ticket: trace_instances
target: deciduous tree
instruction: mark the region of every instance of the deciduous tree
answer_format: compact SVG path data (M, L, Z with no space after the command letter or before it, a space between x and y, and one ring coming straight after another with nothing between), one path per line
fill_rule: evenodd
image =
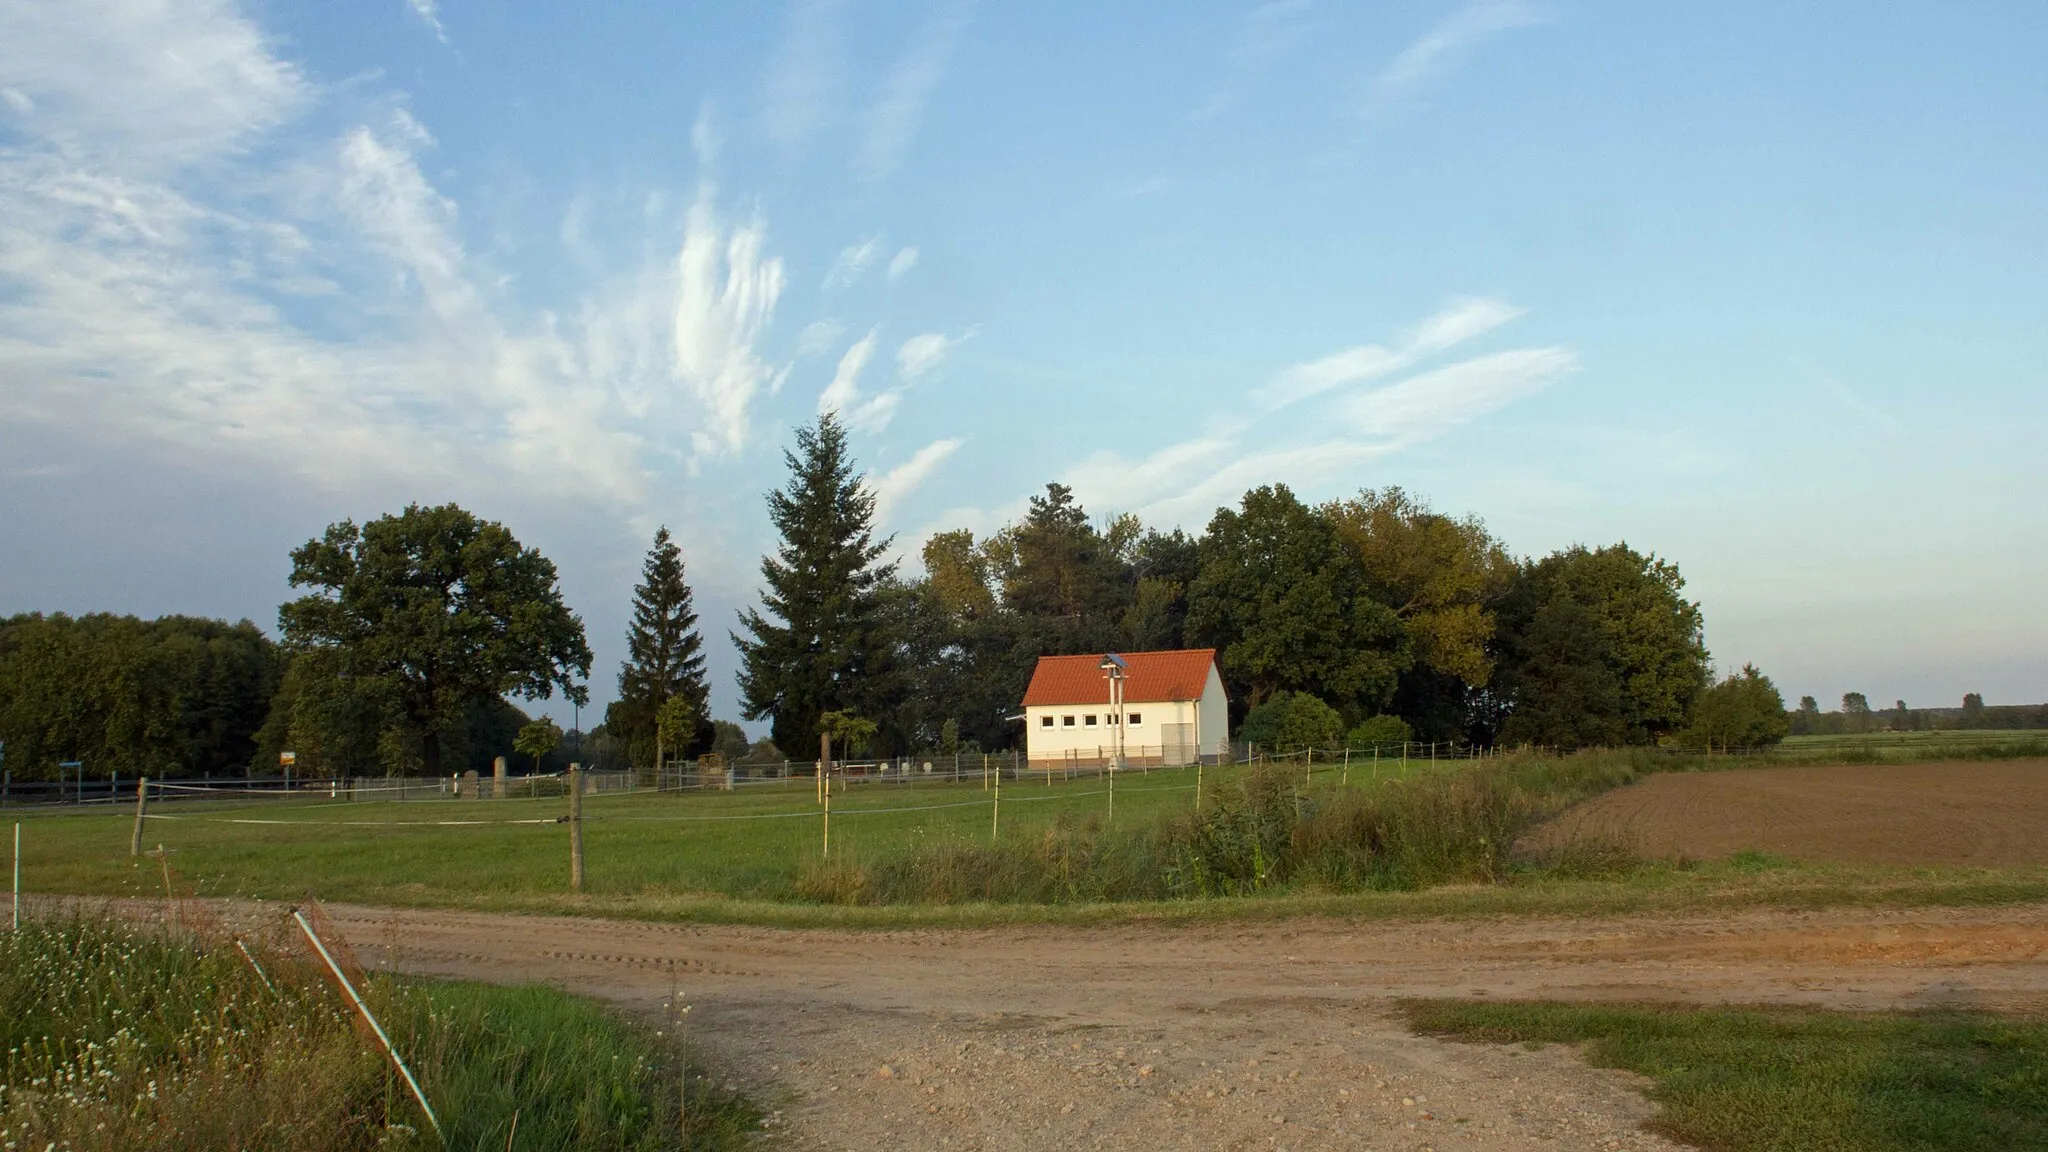
M442 772L443 736L463 722L472 704L515 694L528 699L549 697L557 687L581 703L591 658L580 621L562 602L554 566L536 550L525 548L504 528L451 504L434 507L414 505L361 526L344 520L293 552L292 585L319 589L280 608L280 620L287 642L297 650L326 652L336 674L386 694L405 733L416 741L427 774Z

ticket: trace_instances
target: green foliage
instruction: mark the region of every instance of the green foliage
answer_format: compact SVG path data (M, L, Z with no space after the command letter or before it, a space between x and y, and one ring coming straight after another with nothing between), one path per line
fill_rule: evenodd
M362 991L419 1079L447 1134L445 1145L433 1139L411 1098L391 1084L387 1063L298 944L259 936L247 942L266 968L260 977L238 947L223 941L207 947L110 922L31 920L0 938L0 1131L10 1146L108 1152L144 1147L179 1152L227 1148L305 1152L448 1148L626 1150L678 1147L674 1104L682 1092L675 1049L583 1001L549 989L367 979ZM700 1077L690 1082L691 1148L742 1148L760 1120L758 1110Z
M287 640L296 650L326 652L337 676L386 700L404 734L418 742L427 774L441 773L443 735L458 726L473 703L514 693L529 699L548 697L558 685L575 701L586 698L576 678L587 676L591 657L580 621L562 602L553 565L536 551L523 548L503 526L482 520L452 504L429 508L415 505L360 527L344 520L293 552L292 585L321 590L283 605L279 617Z
M879 727L872 721L845 711L831 711L823 714L819 720L819 732L830 736L835 754L862 755L869 751Z
M1346 746L1355 749L1363 749L1404 745L1413 738L1413 732L1409 725L1398 716L1381 714L1369 717L1352 728L1346 736Z
M684 759L689 744L693 741L702 724L703 715L696 701L686 694L677 694L664 701L657 710L656 718L657 736L657 760L667 753Z
M1324 749L1336 747L1344 730L1342 717L1336 710L1312 695L1282 690L1248 711L1238 735L1239 739L1273 751L1293 751L1307 748Z
M829 711L850 709L874 716L889 715L898 696L891 662L896 639L888 631L881 586L893 576L893 565L878 563L889 543L872 539L875 499L848 455L845 429L834 414L826 413L811 427L797 429L797 452L784 452L791 476L787 487L768 495L769 516L781 539L776 552L761 562L765 588L761 610L744 611L740 620L750 637L734 637L743 657L740 686L747 719L771 718L774 740L784 748L801 748L817 736L820 716Z
M7 767L18 780L56 779L58 761L81 760L89 777L152 775L158 777L246 773L257 754L256 737L284 667L277 649L254 625L172 616L150 621L106 614L81 616L26 614L0 620L0 739L6 742Z
M747 757L752 746L743 729L737 724L727 721L713 721L714 735L711 751L720 756L728 763L733 763Z
M635 586L632 617L627 634L628 654L618 674L618 698L607 707L605 723L625 743L630 757L639 764L653 763L662 754L686 759L709 747L715 734L711 725L705 664L691 590L686 581L681 553L665 526L658 529L643 565L642 582ZM658 713L666 701L679 696L689 699L695 722L682 736L661 734Z
M1242 694L1242 702L1254 706L1281 690L1309 692L1335 703L1341 711L1354 714L1378 711L1391 696L1411 658L1403 628L1391 609L1368 596L1359 567L1345 552L1330 524L1281 485L1248 491L1238 509L1218 509L1200 546L1203 567L1190 592L1187 626L1193 636L1220 649L1222 672Z
M1501 691L1513 708L1500 734L1503 741L1570 748L1653 742L1680 729L1709 677L1699 606L1682 598L1683 580L1675 564L1635 552L1625 544L1591 550L1577 546L1523 566L1503 607Z
M1583 1044L1592 1063L1645 1074L1655 1082L1650 1094L1663 1108L1653 1128L1686 1144L1740 1152L1930 1152L1985 1149L2048 1149L2048 1021L1967 1013L1838 1013L1789 1008L1705 1008L1426 1001L1407 1005L1414 1027L1426 1033L1486 1042Z
M514 742L515 751L534 757L536 774L540 771L541 759L555 750L562 741L563 733L559 726L550 719L544 717L526 724L520 729Z
M1677 742L1687 747L1754 748L1777 744L1787 736L1791 726L1785 711L1783 699L1773 683L1754 666L1746 663L1741 671L1708 688L1695 703L1690 724L1677 736Z

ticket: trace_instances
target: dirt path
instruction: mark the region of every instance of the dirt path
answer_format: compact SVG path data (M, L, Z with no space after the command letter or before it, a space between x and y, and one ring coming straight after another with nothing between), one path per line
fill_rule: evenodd
M1651 1111L1626 1075L1588 1069L1568 1051L1446 1044L1410 1035L1390 1012L1389 997L1446 996L1796 1003L1865 1008L1947 1005L2048 1009L2048 905L1982 910L1755 912L1717 918L1509 919L1371 924L1336 922L845 933L330 907L366 965L498 981L542 980L653 1013L675 979L693 1010L692 1028L720 1065L776 1106L790 1146L802 1148L1658 1149L1675 1147L1640 1130Z
M1720 858L1748 848L1807 861L1989 867L2048 864L2048 759L1885 765L1824 765L1656 774L1578 805L1523 842L1537 849L1583 835L1615 840L1648 857Z

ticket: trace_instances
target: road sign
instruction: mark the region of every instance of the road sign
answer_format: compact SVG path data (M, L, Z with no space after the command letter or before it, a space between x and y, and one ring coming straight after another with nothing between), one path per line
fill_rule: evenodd
M279 761L281 765L291 765L295 764L295 752L291 751L281 751L279 754Z

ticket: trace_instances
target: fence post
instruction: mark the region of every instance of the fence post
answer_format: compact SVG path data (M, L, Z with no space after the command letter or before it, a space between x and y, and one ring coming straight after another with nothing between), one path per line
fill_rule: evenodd
M999 830L1000 802L1000 790L1001 774L998 769L994 781L994 800L992 810L992 816L991 835L992 843L996 841Z
M571 860L571 891L581 892L584 878L584 859L581 826L581 801L582 785L580 764L572 763L568 770L569 792L569 807L568 822L570 826Z
M131 839L131 857L140 857L145 824L148 778L145 774L138 780L137 789L136 811Z

